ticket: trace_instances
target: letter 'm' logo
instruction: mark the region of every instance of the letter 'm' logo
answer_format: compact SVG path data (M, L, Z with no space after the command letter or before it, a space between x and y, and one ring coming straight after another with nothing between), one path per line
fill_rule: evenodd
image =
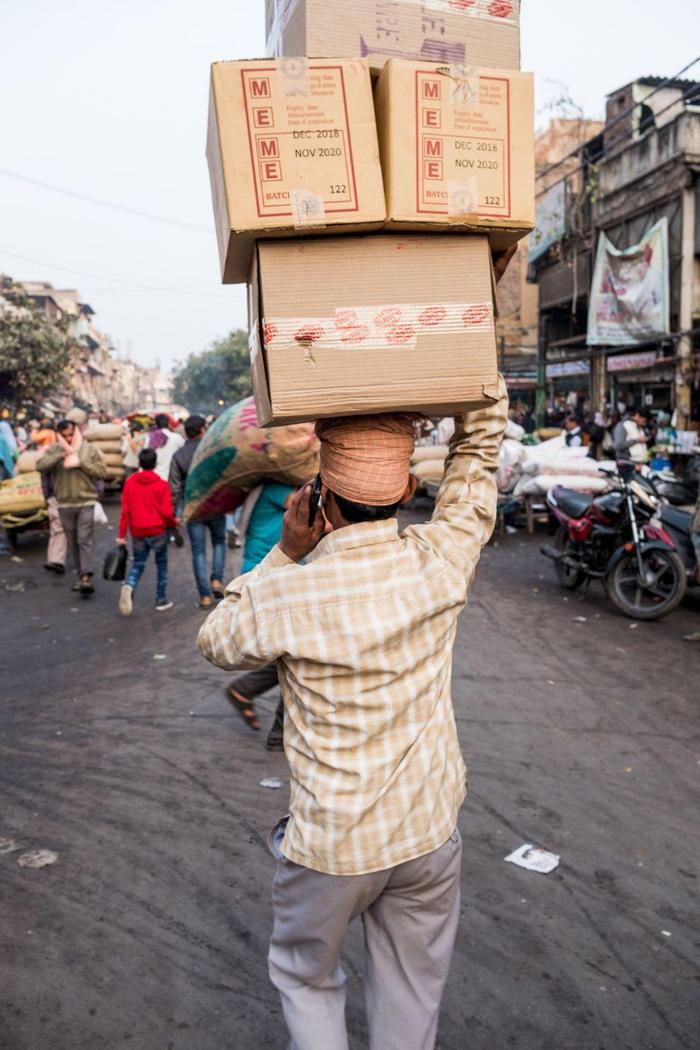
M267 98L271 97L270 82L269 78L261 78L259 79L252 79L249 81L251 97L256 98Z

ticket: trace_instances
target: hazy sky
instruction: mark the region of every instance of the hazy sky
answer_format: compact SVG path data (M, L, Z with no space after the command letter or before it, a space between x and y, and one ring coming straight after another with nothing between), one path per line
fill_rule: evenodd
M97 324L142 363L170 365L246 321L243 289L220 286L204 150L209 64L212 60L264 56L263 0L66 0L27 0L3 6L0 50L0 270L17 279L47 279L58 287L76 287L97 312ZM538 79L538 125L548 118L547 102L565 90L593 117L601 114L605 94L643 74L672 75L693 58L698 41L696 0L561 0L523 0L523 69L534 70ZM177 226L102 207L12 178L5 171L186 224ZM688 74L700 79L700 63Z

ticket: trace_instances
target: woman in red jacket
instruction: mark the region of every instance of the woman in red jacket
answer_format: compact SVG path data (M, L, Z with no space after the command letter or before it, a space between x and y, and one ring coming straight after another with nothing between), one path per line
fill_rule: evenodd
M122 494L122 506L117 543L126 544L127 533L131 532L133 548L133 563L126 582L121 589L119 610L122 615L130 615L133 608L133 594L146 566L151 550L155 553L157 578L156 611L166 611L173 606L166 596L168 575L168 528L177 528L179 521L174 515L169 485L154 472L157 460L155 449L143 449L139 455L139 471L127 479Z

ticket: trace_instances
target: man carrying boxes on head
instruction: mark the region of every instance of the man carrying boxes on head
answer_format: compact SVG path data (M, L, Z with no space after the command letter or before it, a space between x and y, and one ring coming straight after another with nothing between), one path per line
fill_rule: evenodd
M465 604L481 551L494 529L497 493L494 477L507 418L506 386L501 379L496 403L458 418L432 520L399 533L396 514L413 489L408 467L414 444L411 418L389 415L326 420L319 424L323 510L313 514L308 484L292 498L280 542L252 572L228 585L226 597L200 630L199 649L209 661L226 670L255 669L276 660L285 707L285 745L291 771L290 815L275 830L270 841L278 861L273 890L274 924L269 956L270 977L280 993L295 1050L347 1050L344 977L338 958L345 931L353 917L362 915L367 955L365 990L372 1050L432 1050L458 923L461 844L456 818L466 793L466 773L459 747L450 691L452 651L457 618Z

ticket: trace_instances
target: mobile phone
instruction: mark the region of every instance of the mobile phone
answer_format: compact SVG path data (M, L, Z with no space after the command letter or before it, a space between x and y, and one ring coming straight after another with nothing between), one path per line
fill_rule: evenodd
M309 529L313 529L316 519L317 513L322 507L322 486L323 484L320 472L318 473L314 481L310 498L309 515Z

